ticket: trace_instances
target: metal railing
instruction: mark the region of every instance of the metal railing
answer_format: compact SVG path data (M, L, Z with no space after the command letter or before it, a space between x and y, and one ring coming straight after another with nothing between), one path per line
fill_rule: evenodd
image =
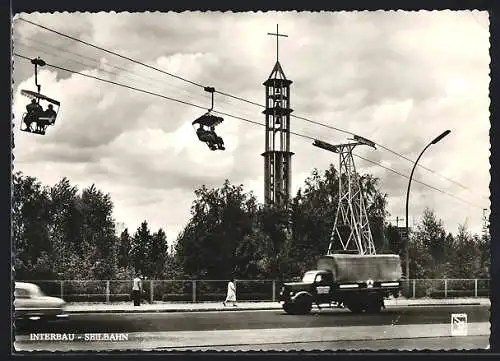
M37 284L45 294L61 298L68 302L114 302L127 301L131 300L132 280L17 280L21 282L27 282ZM226 297L227 280L144 280L143 285L143 298L149 302L198 302L221 301ZM415 298L489 297L489 279L410 279L409 298ZM236 280L237 295L238 301L277 301L277 297L282 285L283 281L273 280Z

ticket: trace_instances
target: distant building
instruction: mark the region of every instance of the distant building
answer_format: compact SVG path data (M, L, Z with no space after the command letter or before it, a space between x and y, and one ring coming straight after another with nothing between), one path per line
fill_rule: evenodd
M395 227L393 228L397 228L396 229L399 234L401 238L403 238L405 237L407 232L406 227ZM412 230L412 227L408 227L409 232L413 231Z

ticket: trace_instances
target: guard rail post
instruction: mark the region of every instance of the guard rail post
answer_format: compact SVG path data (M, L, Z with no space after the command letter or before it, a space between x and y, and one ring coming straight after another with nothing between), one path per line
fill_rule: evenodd
M153 303L154 297L154 281L152 280L150 280L150 303Z
M474 279L474 297L478 297L478 280L476 279Z
M416 298L416 281L414 278L412 281L412 298Z
M447 298L447 287L448 283L447 281L449 280L445 279L444 280L444 297Z
M272 282L272 302L275 302L276 298L276 282L274 279Z
M60 283L60 298L63 299L64 299L64 280L61 280Z
M192 280L192 302L195 303L196 301L196 280Z

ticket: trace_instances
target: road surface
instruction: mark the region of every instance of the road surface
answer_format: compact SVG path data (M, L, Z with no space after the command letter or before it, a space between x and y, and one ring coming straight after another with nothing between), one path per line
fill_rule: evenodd
M34 323L16 330L16 350L99 350L120 349L124 350L143 349L175 349L252 350L377 349L416 349L484 348L488 345L489 330L489 306L449 306L389 307L378 315L354 314L346 310L332 309L314 310L310 315L287 315L281 310L228 312L130 313L72 314L69 319L48 323ZM71 335L99 334L110 333L127 335L128 339L114 342L93 340L83 337L80 341L30 340L30 335L44 333ZM451 313L466 313L469 326L469 336L450 337Z

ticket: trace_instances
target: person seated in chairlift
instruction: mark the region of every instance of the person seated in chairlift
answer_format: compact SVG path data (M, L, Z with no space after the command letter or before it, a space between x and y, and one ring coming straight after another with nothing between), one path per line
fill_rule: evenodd
M213 125L210 129L211 130L203 130L204 136L203 134L203 139L206 143L210 150L217 150L217 147L215 146L216 138L217 140L217 136L215 133Z
M41 114L36 121L37 123L37 131L44 133L45 130L47 126L53 124L55 121L56 116L56 112L53 109L53 105L51 104L50 103L45 111L40 107L40 110Z
M26 129L31 130L31 125L32 123L37 121L40 114L42 110L41 106L37 103L35 99L32 99L31 103L29 103L26 107L27 113L25 117L24 122L26 126Z
M32 99L30 103L26 106L26 111L27 109L28 114L34 114L38 108L39 105L37 104L36 99Z
M196 131L198 137L200 141L206 141L206 132L203 128L201 124L200 124Z
M225 150L224 143L222 138L216 134L214 125L210 129L209 133L212 135L213 138L212 145L216 148L212 150L216 150L215 149Z
M221 137L217 137L218 144L218 148L221 150L225 150L225 147L223 139Z
M48 124L54 124L56 116L57 115L53 108L53 104L49 104L47 108L44 112L43 117L48 119L47 120Z
M222 138L223 137L218 136L214 131L217 147L218 145L218 149L223 150L225 150L224 142Z
M37 112L37 116L35 121L36 123L36 131L42 134L45 134L45 130L49 123L49 120L44 118L45 115L43 110L41 106L40 108Z
M215 127L213 126L211 126L209 131L207 131L207 134L210 134L211 140L214 141L217 139L217 135L215 131Z
M217 148L214 144L215 137L214 136L213 131L206 131L200 123L198 130L197 128L196 132L199 139L199 140L205 142L207 145L211 150L216 150Z
M196 131L198 137L200 141L207 142L212 141L215 139L213 134L212 134L213 132L205 130L201 124L200 124L198 129Z

